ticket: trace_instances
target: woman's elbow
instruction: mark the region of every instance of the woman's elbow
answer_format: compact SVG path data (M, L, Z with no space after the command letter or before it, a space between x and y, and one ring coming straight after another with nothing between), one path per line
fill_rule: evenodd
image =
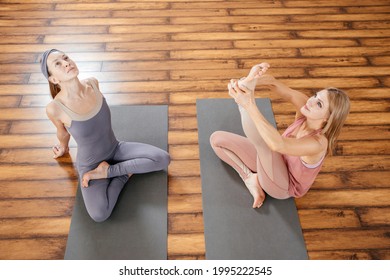
M269 148L274 152L280 153L283 154L285 150L285 145L284 143L274 142L272 143L270 143Z

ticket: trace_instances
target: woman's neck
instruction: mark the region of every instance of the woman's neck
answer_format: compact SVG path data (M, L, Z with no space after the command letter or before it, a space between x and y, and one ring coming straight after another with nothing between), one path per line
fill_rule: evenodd
M84 91L85 87L85 85L83 85L77 77L73 79L65 82L61 82L60 84L61 90L62 95L67 97L68 98L77 98L81 97Z
M304 130L306 130L310 132L317 130L322 128L323 122L323 120L310 119L306 118L306 122L304 124Z

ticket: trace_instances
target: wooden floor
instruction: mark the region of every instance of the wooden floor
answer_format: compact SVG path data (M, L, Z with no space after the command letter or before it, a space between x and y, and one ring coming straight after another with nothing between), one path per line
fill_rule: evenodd
M77 184L73 162L75 158L75 142L71 142L71 155L57 161L52 159L50 147L57 142L54 127L45 116L45 105L50 101L48 87L39 69L38 56L46 49L57 48L66 52L79 64L81 78L93 76L99 79L102 90L110 105L127 104L169 104L169 151L173 160L169 167L168 232L168 259L205 259L205 249L195 100L199 98L228 98L226 86L229 79L243 77L254 63L266 61L271 64L271 73L289 86L309 94L328 86L340 87L348 92L352 101L352 110L337 147L337 156L327 159L321 173L309 193L303 198L296 200L305 240L310 259L390 259L390 162L389 158L390 42L390 0L275 0L243 1L197 0L187 1L145 0L89 1L67 0L0 0L0 247L0 259L63 259ZM273 100L273 106L279 130L283 131L293 118L293 108L280 100ZM258 96L267 97L270 93L258 91Z

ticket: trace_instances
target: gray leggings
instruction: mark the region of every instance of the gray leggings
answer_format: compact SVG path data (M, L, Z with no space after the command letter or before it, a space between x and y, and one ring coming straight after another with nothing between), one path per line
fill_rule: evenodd
M170 162L170 157L167 152L159 148L147 144L131 142L119 142L116 148L110 156L106 160L110 165L108 172L108 179L102 179L90 180L88 188L81 187L83 197L86 208L89 214L94 221L99 222L105 221L111 214L120 193L129 178L128 174L136 174L162 170L166 168ZM78 170L81 182L83 174L97 167L100 162L93 166L83 167L79 167Z

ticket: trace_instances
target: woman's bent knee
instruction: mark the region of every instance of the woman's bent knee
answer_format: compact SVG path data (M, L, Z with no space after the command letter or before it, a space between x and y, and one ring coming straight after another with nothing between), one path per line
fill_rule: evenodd
M96 222L103 222L108 219L111 213L104 209L99 209L101 210L94 209L94 211L88 211L89 214L92 219Z

